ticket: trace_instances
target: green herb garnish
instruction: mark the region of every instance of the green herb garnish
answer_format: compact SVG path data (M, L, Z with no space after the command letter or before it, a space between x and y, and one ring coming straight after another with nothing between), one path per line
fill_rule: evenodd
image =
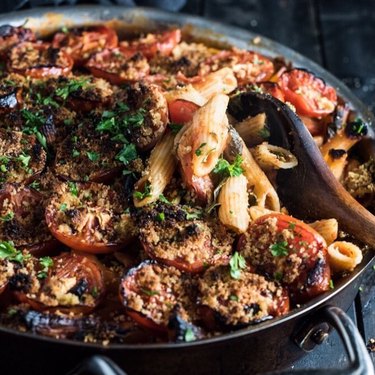
M172 134L176 134L180 131L183 126L182 124L173 123L169 123L168 125L171 130Z
M78 196L78 188L76 183L74 182L69 181L68 184L69 189L72 195L76 196L77 198Z
M239 279L241 274L241 269L245 269L246 267L246 261L244 257L237 252L235 252L231 258L229 263L230 267L230 274L233 279Z
M208 143L202 143L195 151L195 155L197 156L201 156L202 154L202 148Z
M39 263L42 268L42 270L37 273L37 277L40 279L42 279L46 278L48 273L48 269L53 266L53 262L52 258L48 257L43 257L39 259Z
M0 241L0 259L6 259L10 261L14 261L22 264L25 258L24 257L21 251L15 249L13 242L2 241L1 243Z
M186 342L190 342L195 340L196 338L195 334L194 333L192 328L187 328L184 334L184 341Z
M87 151L87 155L90 161L95 162L99 160L100 156L100 154L96 152L93 152Z
M90 78L83 78L79 79L74 79L70 80L65 84L62 86L57 88L55 92L57 96L63 98L61 99L66 100L69 96L71 94L78 91L79 90L86 87L90 80Z
M146 198L151 196L151 184L148 182L146 182L143 192L139 191L135 191L133 194L134 198L135 198L138 200L142 200Z
M161 222L165 220L165 216L164 212L160 212L162 213L158 213L156 217L157 221Z
M5 215L0 217L0 221L6 222L11 221L14 217L14 213L15 212L11 211L9 212Z
M214 169L213 168L213 173L220 174L225 177L231 177L240 176L243 172L241 165L243 161L243 159L241 155L237 155L233 164L231 164L226 160L222 158L219 159Z
M149 296L153 296L161 294L157 291L151 290L142 288L141 291L145 294Z
M134 160L138 157L135 145L131 143L132 144L124 144L122 149L116 156L116 160L120 161L121 162L125 165L129 164L133 159Z
M288 246L288 242L284 240L276 243L270 246L270 250L272 255L276 257L283 256L287 256L289 253Z

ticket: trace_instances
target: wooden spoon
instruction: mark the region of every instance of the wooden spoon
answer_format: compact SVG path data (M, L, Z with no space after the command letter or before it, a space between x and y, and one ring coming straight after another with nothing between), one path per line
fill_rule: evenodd
M298 116L285 104L269 95L250 92L246 92L233 98L229 105L229 114L240 120L250 115L254 115L261 112L265 112L267 117L267 123L270 128L271 136L269 143L289 149L298 159L298 166L292 169L278 170L277 183L277 191L282 202L292 214L300 218L309 220L316 219L336 218L341 228L361 241L375 247L375 217L352 197L336 179L330 171L312 137Z

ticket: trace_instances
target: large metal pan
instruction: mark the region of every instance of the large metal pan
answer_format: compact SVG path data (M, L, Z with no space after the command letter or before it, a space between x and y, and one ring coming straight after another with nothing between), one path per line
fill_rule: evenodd
M154 374L249 374L269 372L280 374L297 373L282 370L323 340L332 327L338 330L348 354L350 364L348 370L312 371L297 372L301 374L343 374L370 375L375 372L363 342L355 326L344 313L352 304L361 281L361 276L374 260L374 253L366 252L362 263L353 273L337 282L335 288L285 316L225 335L196 342L180 344L173 343L140 345L110 345L106 347L99 345L47 338L0 327L0 345L3 361L11 365L11 374L63 374L87 357L89 361L70 374L98 374L115 375L126 371L129 375ZM340 95L350 102L367 122L374 123L373 116L344 84L313 62L288 48L247 31L194 17L141 8L133 9L122 7L83 6L59 8L58 13L52 7L2 15L0 19L0 24L21 25L28 19L28 26L41 33L49 33L64 25L70 26L101 22L115 19L124 22L133 28L152 29L161 24L191 25L189 32L194 38L222 44L228 43L239 47L252 49L270 56L282 55L296 66L310 69L337 89Z

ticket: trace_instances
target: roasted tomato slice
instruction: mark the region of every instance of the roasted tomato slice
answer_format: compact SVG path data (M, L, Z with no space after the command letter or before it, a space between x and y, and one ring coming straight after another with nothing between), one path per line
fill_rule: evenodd
M6 184L0 192L0 239L7 241L12 241L16 247L23 248L29 250L31 254L39 256L49 254L54 251L58 243L50 233L44 219L44 208L43 197L38 191L13 184Z
M199 314L208 329L212 330L217 329L228 329L241 328L250 324L258 323L264 320L285 314L289 311L289 299L287 291L280 286L271 281L267 281L264 277L251 272L247 269L243 269L235 278L231 275L231 271L229 266L219 266L210 268L198 280L198 288Z
M150 68L146 58L140 53L136 53L130 56L127 52L122 50L122 48L117 48L115 49L107 49L92 56L86 64L86 66L94 76L105 79L114 84L119 85L125 83L136 82L145 78L149 74Z
M76 250L94 253L107 253L121 249L134 238L134 229L129 214L125 212L124 199L118 195L115 191L107 186L101 184L91 183L84 184L72 182L66 182L57 187L55 193L50 200L46 208L45 216L48 227L52 233L59 241Z
M89 181L94 182L111 182L115 177L121 173L123 164L118 160L117 156L120 152L123 146L118 142L113 141L110 134L99 132L89 123L84 125L69 135L57 146L54 167L54 172L63 179L79 182Z
M248 232L240 238L238 248L241 253L251 265L255 267L257 271L267 275L279 281L289 289L294 302L303 302L329 289L330 270L327 258L327 250L325 241L316 231L301 221L287 215L275 213L263 216L254 221L249 227Z
M34 135L26 135L21 132L11 131L0 128L0 187L4 183L21 183L30 184L41 173L45 166L46 160L46 153Z
M49 258L32 259L33 266L28 265L18 270L15 276L10 281L10 286L16 291L16 295L19 301L29 304L34 310L41 311L45 310L78 313L86 313L90 312L96 308L100 302L105 290L103 274L100 264L95 258L73 253L64 253L55 257Z
M86 61L87 61L92 54L99 52L107 48L110 49L116 48L118 44L118 38L115 30L103 25L96 26L91 26L78 29L73 29L66 33L56 33L52 42L52 46L55 48L62 49L72 57L76 65L82 65Z
M278 82L285 96L285 100L288 101L294 105L298 114L316 118L320 118L329 114L335 110L337 103L337 97L335 89L326 85L324 81L308 71L300 69L294 69L282 74Z
M209 265L214 264L227 263L229 260L229 255L232 249L233 237L219 224L205 220L204 221L196 218L198 214L182 207L169 205L159 204L151 208L147 207L137 213L137 222L139 230L139 236L143 246L148 256L165 264L173 266L183 271L188 272L195 273L203 271Z
M285 97L283 92L278 84L274 82L260 82L254 87L260 89L261 92L270 94L271 95L277 99L283 102L285 101Z
M274 67L271 60L258 53L250 51L240 50L236 48L232 48L231 50L222 50L215 55L208 58L205 62L201 64L200 75L204 75L211 71L215 71L225 67L230 67L234 73L239 85L244 85L257 82L266 81L271 77L274 72Z
M200 108L197 104L184 100L175 100L169 103L168 102L169 115L171 123L183 124L191 121L195 112Z
M120 92L115 101L125 103L130 108L122 114L126 125L125 134L140 150L145 151L150 150L162 136L166 129L168 121L168 109L167 102L161 89L157 85L139 83L129 86Z
M129 42L120 42L121 46L127 54L134 54L140 52L148 58L152 58L158 54L165 56L168 56L179 42L181 41L181 30L176 29L172 30L166 31L160 34L147 34L144 38L140 38L136 40Z
M16 27L9 25L2 25L0 28L0 55L5 56L8 50L15 45L22 42L29 41L35 41L35 35L31 29L20 27Z
M194 317L194 308L191 278L184 274L174 267L167 267L152 261L145 261L137 267L132 269L122 278L120 286L120 298L126 309L127 314L141 326L161 334L167 334L168 330L168 324L175 311L176 306L179 306L179 315L186 321L191 321Z
M65 76L69 74L73 66L73 60L67 53L62 50L53 48L47 43L37 43L25 42L19 44L12 48L9 54L8 65L8 70L14 72L34 78L54 77Z

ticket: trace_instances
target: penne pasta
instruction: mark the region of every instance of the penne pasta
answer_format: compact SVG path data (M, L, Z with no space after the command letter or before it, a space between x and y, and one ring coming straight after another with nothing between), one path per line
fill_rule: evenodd
M247 181L246 177L243 175L232 177L230 177L226 180L219 193L218 202L220 205L218 212L219 219L221 223L238 233L244 233L247 229L250 221L250 217L248 211L248 204Z
M220 93L224 94L228 94L234 91L237 87L237 80L233 72L228 66L219 70L209 74L203 78L198 82L193 84L193 86L197 91L203 97L208 101L210 99L215 95Z
M344 241L338 241L332 243L328 248L328 258L330 266L334 272L353 271L356 266L361 262L363 257L360 248L352 243Z
M207 101L207 99L200 93L190 84L181 88L165 92L165 96L166 98L168 103L170 103L177 100L183 100L191 102L199 106L203 106Z
M258 164L263 170L268 171L274 169L288 169L293 168L298 165L298 160L291 152L284 148L268 144L267 142L263 142L262 144L255 147L252 151L252 153Z
M194 175L200 177L208 175L212 171L225 147L228 135L228 120L225 113L229 101L229 97L222 94L218 94L211 99L208 103L197 111L194 116L191 124L187 132L190 136L189 142L186 146L191 148L192 156L192 169Z
M157 144L152 151L150 156L145 174L135 185L135 191L142 194L134 194L134 203L135 207L141 207L156 201L163 192L165 188L170 181L173 175L177 163L176 158L172 156L174 141L174 137L172 133L167 133Z
M321 146L320 150L324 159L334 175L335 175L336 179L340 180L343 174L345 167L347 163L347 158L349 149L355 145L360 139L359 137L348 137L342 130L333 137Z
M249 186L252 188L254 193L257 198L257 204L258 206L270 209L274 211L280 211L280 202L277 194L274 188L263 171L259 166L253 157L251 153L244 144L242 150L242 155L243 161L241 165L243 172L246 177L248 181Z
M309 226L316 230L325 240L328 246L329 245L335 241L338 235L338 221L335 219L328 219L324 220L319 220L309 224Z
M255 116L251 116L246 118L235 125L235 128L248 147L252 147L261 143L269 138L269 131L267 127L266 120L266 113L260 113Z
M268 209L260 206L251 206L249 209L250 217L252 221L253 221L265 215L270 214L275 212L273 211Z

